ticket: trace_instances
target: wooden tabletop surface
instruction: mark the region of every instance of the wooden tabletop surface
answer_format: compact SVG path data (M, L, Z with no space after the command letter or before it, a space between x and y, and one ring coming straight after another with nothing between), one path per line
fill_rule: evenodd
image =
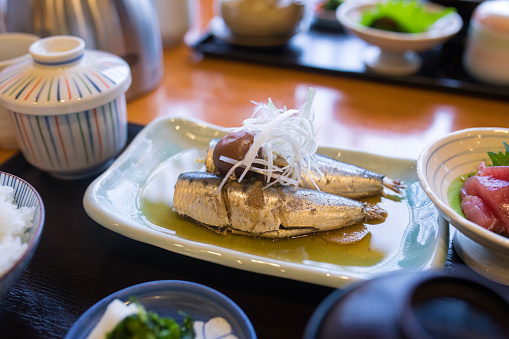
M194 52L189 46L203 35L215 13L212 0L199 0L199 5L193 9L194 25L186 37L186 44L164 49L164 77L160 84L151 91L128 102L127 110L129 122L145 125L158 116L173 115L192 117L225 127L239 126L244 119L250 117L254 106L251 101L264 102L271 98L278 107L299 108L304 103L309 86L318 89L313 106L316 115L316 122L320 144L365 151L394 157L416 158L424 147L434 139L452 131L473 127L509 127L509 102L468 95L454 94L433 90L354 79L216 58L204 57ZM0 149L0 163L13 155L14 151Z

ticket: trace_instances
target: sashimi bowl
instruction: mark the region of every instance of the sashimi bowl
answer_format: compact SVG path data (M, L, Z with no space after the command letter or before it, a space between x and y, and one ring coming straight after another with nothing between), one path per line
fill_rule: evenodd
M417 162L417 174L423 189L438 209L443 218L455 227L457 231L454 236L454 248L459 255L471 268L493 280L503 283L509 284L509 237L496 233L469 220L463 215L459 206L455 206L454 197L454 185L458 191L462 184L458 178L467 176L478 171L479 164L484 161L487 166L493 164L487 152L504 153L505 149L503 142L509 144L509 128L471 128L453 132L429 144L421 153Z
M35 252L41 237L45 216L45 211L43 202L38 192L27 182L20 178L8 173L0 171L0 301L4 298L16 282L30 262Z

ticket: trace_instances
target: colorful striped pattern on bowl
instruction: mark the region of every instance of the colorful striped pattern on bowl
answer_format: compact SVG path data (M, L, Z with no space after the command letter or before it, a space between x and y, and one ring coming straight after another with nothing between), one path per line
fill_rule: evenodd
M53 116L25 114L13 112L13 116L15 125L18 143L25 158L28 162L40 169L53 173L65 174L73 172L84 173L109 160L117 154L125 145L127 138L127 122L125 94L102 106L88 110L75 113L63 114Z

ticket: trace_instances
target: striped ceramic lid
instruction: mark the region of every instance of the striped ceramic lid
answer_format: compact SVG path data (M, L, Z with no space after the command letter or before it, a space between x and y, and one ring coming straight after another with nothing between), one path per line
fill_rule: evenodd
M30 46L30 59L16 64L7 68L0 73L0 101L3 106L14 112L38 115L52 115L63 114L86 110L106 104L126 92L131 83L130 69L127 63L119 57L109 53L95 50L86 50L84 41L80 38L72 36L54 36L39 40Z

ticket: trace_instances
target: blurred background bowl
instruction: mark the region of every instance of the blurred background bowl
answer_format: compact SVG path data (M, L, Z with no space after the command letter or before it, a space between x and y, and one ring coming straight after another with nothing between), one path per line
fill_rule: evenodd
M24 243L28 244L27 248L19 259L4 274L0 276L0 302L16 282L30 262L35 252L41 237L45 216L45 211L43 202L37 191L28 183L22 179L8 173L0 171L0 186L9 186L14 188L14 202L20 207L24 206L29 207L35 207L35 212L32 227L27 230L22 239Z
M363 13L377 6L382 0L363 0L359 1L347 1L337 8L337 19L349 32L370 44L371 48L366 49L364 60L367 68L372 71L378 73L398 76L409 75L417 72L421 65L421 59L417 52L427 51L444 43L459 31L463 25L461 17L456 13L451 13L436 21L428 31L421 33L407 33L393 32L364 26L360 22ZM441 11L446 7L430 2L424 2L427 11Z
M435 141L426 147L419 156L417 163L417 174L422 187L445 219L457 229L454 239L454 246L461 258L472 268L479 273L491 279L504 284L509 284L509 238L500 235L486 229L468 220L456 212L451 206L448 199L448 190L452 182L459 177L468 173L477 172L478 166L481 160L491 164L487 151L497 152L505 150L502 141L509 143L509 128L471 128L451 133Z
M224 22L233 34L241 36L262 37L283 35L287 35L295 31L304 17L305 9L305 5L303 1L299 0L219 0L219 11Z

